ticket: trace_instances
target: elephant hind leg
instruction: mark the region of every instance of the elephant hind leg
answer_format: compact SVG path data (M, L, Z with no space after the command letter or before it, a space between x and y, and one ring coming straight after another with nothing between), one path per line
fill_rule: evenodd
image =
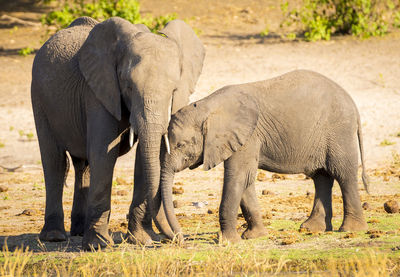
M46 241L63 241L67 239L67 237L64 226L64 214L62 204L63 189L69 167L68 159L65 150L58 146L56 139L53 136L50 128L46 119L43 118L43 113L38 119L37 112L35 115L35 120L39 142L40 149L45 182L46 194L45 219L45 223L39 236L40 239Z
M267 231L263 224L261 215L260 211L261 211L256 194L255 190L254 181L244 192L240 204L241 209L248 226L247 229L243 232L242 237L244 239L250 239L259 237L267 235Z
M79 159L75 157L72 157L72 161L74 166L75 172L75 177L74 194L72 210L71 215L71 227L70 236L83 236L87 209L87 204L89 188L90 180L90 172L89 168L88 161L84 159Z
M303 228L313 232L324 231L331 231L332 229L332 187L335 179L324 170L319 170L312 178L314 182L315 190L315 195L313 207L310 217L306 221L301 224L300 228Z
M363 215L363 211L361 205L360 196L358 191L357 172L357 166L354 166L349 173L342 177L338 179L338 181L342 193L343 201L344 216L342 224L338 231L360 231L367 230L368 226L365 220Z

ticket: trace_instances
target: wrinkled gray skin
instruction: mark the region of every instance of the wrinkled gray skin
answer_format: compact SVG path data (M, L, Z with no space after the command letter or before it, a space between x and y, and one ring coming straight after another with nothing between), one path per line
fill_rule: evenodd
M241 239L236 230L236 220L239 204L248 226L241 238L253 238L265 235L266 230L263 225L259 206L255 192L254 181L257 168L274 172L290 174L304 173L313 179L316 191L312 213L301 227L314 231L332 230L332 187L334 180L338 181L343 195L344 217L340 231L354 231L367 229L367 225L363 217L357 183L358 161L358 154L360 150L363 167L363 182L367 189L367 178L364 167L361 128L359 114L353 100L342 88L322 75L309 71L299 70L269 80L225 87L205 98L181 109L171 119L168 133L170 138L171 154L165 154L162 161L161 178L162 201L170 224L174 233L182 239L181 229L173 211L172 198L172 186L174 174L188 167L192 169L203 164L206 171L224 161L224 181L222 199L219 210L220 224L223 238L233 242Z
M32 103L45 177L46 195L45 223L39 239L50 241L62 241L66 239L62 201L63 186L68 168L67 150L70 155L76 171L74 197L72 212L71 235L83 235L83 248L105 246L105 242L113 244L108 229L113 171L117 157L129 151L129 129L134 130L134 142L139 141L135 164L134 193L129 213L128 238L134 242L146 244L158 238L152 227L152 216L158 228L166 234L171 232L160 206L159 180L160 168L160 151L166 147L161 142L162 135L166 133L170 115L186 104L200 74L204 57L204 47L189 26L181 20L170 21L161 32L166 36L153 34L143 24L134 25L125 20L115 17L100 23L90 18L84 17L76 20L67 28L58 32L47 41L38 52L33 63L31 93Z

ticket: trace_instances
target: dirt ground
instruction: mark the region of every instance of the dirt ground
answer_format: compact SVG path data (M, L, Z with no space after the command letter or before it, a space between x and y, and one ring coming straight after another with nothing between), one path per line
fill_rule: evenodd
M200 37L206 48L205 64L192 101L198 100L225 85L256 81L274 77L295 69L310 69L323 74L334 80L349 92L359 109L363 128L366 163L371 180L371 195L367 195L360 184L362 201L368 201L371 207L366 213L367 218L375 214L384 213L383 202L390 199L399 200L400 190L399 172L387 170L394 161L394 155L400 152L400 32L392 33L385 37L360 40L349 37L335 37L331 41L311 43L296 41L286 41L279 38L279 22L281 15L274 1L263 1L237 0L233 1L185 0L164 1L160 0L142 0L142 11L157 15L175 12L200 31ZM6 236L10 245L27 244L36 239L43 224L45 192L38 144L30 102L31 69L34 55L24 57L17 54L20 49L28 46L38 49L43 42L46 30L38 22L46 8L35 8L29 0L3 1L0 6L0 185L8 190L0 193L0 246ZM267 220L289 219L299 222L304 221L311 210L314 189L311 181L300 175L286 176L284 180L273 178L272 173L266 173L267 178L257 181L257 191ZM184 189L184 194L175 196L183 205L175 211L184 215L202 214L214 221L217 229L218 221L215 212L219 204L222 185L222 166L207 172L197 169L193 171L187 170L176 175L176 180ZM134 150L119 159L116 168L112 199L111 229L119 234L126 232L126 215L132 195ZM73 173L71 169L65 189L64 204L66 230L69 230L73 188ZM342 219L341 194L336 184L334 190L334 209L335 221ZM72 238L69 245L51 244L36 247L49 247L54 250L70 249L79 250L80 238ZM22 26L11 23L1 15L7 15L30 21L33 26ZM258 36L267 24L272 32L265 38ZM192 205L196 201L208 201L208 206L197 208ZM262 196L261 191L267 189L273 193ZM22 166L14 171L9 169ZM213 214L207 215L209 208Z

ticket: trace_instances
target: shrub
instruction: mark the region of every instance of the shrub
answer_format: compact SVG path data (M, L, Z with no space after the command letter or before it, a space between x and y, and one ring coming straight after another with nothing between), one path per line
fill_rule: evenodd
M136 0L99 0L88 3L86 3L82 0L73 0L70 4L66 3L60 10L50 12L42 18L42 23L46 25L51 25L56 26L57 29L61 29L66 27L75 19L82 16L88 16L98 20L102 21L114 16L118 16L127 20L134 24L141 23L147 25L152 32L155 32L164 27L167 22L176 18L176 14L168 14L164 16L154 17L150 16L142 17L140 13L140 3Z
M281 23L281 27L286 26L297 25L307 41L325 40L329 40L332 34L349 34L360 37L365 38L372 36L381 36L386 34L391 23L393 27L400 28L400 3L395 4L390 0L385 2L376 0L303 0L300 8L288 10L288 2L282 3L281 9L286 19Z
M33 53L34 51L34 49L30 47L27 47L20 49L18 52L19 55L24 56L24 57L29 55Z

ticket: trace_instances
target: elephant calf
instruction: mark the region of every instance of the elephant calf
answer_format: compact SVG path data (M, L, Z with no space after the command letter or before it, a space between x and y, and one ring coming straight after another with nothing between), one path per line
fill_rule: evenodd
M224 181L222 199L219 210L220 224L223 238L233 242L241 239L236 231L236 221L239 204L249 227L242 233L242 238L254 238L264 235L266 231L263 225L260 210L255 191L254 180L258 168L274 172L290 174L304 173L313 179L316 191L312 213L301 227L314 231L332 230L332 188L335 178L338 182L343 196L344 218L339 231L355 231L367 229L360 203L357 180L358 166L358 151L360 151L363 171L362 175L364 186L368 190L363 158L363 146L359 113L351 97L340 86L318 73L302 70L297 70L269 80L224 87L205 98L181 109L171 119L168 131L171 150L163 156L161 175L161 186L163 202L168 221L174 232L181 237L181 230L173 211L171 188L175 172L179 172L188 167L192 169L202 164L207 171L224 161Z

